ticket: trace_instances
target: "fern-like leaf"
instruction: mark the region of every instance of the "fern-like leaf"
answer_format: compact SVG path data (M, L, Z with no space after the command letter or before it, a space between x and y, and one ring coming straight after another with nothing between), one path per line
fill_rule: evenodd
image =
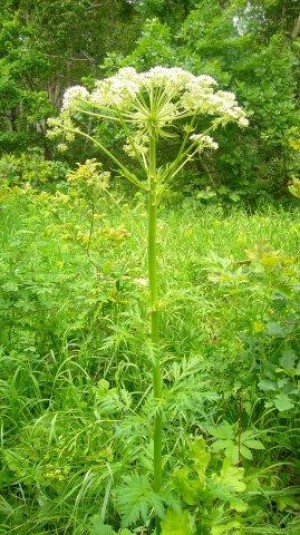
M164 509L162 497L154 492L150 482L146 476L133 475L124 477L124 484L117 488L117 509L121 517L123 526L130 526L141 520L144 524L148 522L150 514L153 513L157 516L162 517L164 513Z

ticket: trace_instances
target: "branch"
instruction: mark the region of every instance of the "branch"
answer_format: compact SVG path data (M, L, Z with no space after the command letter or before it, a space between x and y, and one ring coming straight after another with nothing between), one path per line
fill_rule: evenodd
M67 130L75 135L78 134L84 137L90 141L103 152L116 164L122 175L139 188L145 190L143 191L148 191L148 186L142 182L121 163L115 156L98 141L88 134L79 129L73 128L75 129L68 128Z

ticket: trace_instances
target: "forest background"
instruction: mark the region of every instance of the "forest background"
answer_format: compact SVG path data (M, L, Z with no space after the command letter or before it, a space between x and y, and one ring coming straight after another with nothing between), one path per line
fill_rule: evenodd
M78 160L78 146L66 158L58 154L53 144L46 138L47 118L57 114L63 92L68 86L83 83L92 88L95 79L112 74L120 67L129 65L143 71L156 65L167 66L179 66L195 74L205 73L217 78L221 88L233 90L249 115L250 127L241 133L235 126L229 126L216 137L220 147L217 158L207 155L198 158L180 178L176 188L179 196L196 192L201 199L210 200L216 196L230 202L244 201L256 205L259 199L283 199L287 190L286 185L299 171L299 65L300 52L299 27L299 2L295 0L140 0L90 0L22 1L2 0L1 5L0 52L0 176L9 176L12 182L30 179L33 169L39 167L40 181L59 180L68 166L73 166ZM93 156L91 149L80 149L80 161ZM110 143L117 148L117 140L111 139ZM48 169L45 159L51 162Z

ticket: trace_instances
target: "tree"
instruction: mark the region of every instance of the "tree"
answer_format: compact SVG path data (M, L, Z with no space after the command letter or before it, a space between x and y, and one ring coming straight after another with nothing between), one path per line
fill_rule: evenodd
M99 73L99 66L108 52L113 49L126 54L134 40L139 27L140 16L136 13L133 6L125 0L49 0L42 0L38 2L31 0L3 0L0 10L0 94L1 98L0 111L0 151L23 150L28 146L45 145L46 118L54 113L54 109L59 105L61 96L67 86L79 82L82 77L89 77Z
M173 25L185 19L190 11L192 9L196 6L197 2L194 0L134 0L132 2L135 6L137 11L142 13L145 16L151 18L156 17L162 22L168 22Z
M295 162L289 143L290 130L298 123L297 101L298 97L297 76L299 68L299 46L295 37L299 7L297 1L271 0L199 0L195 5L174 29L163 16L147 22L135 49L121 64L132 64L142 69L158 64L169 66L176 64L197 74L204 73L214 76L225 90L230 85L251 114L250 128L242 135L233 127L227 127L220 145L225 148L220 153L218 161L200 158L190 180L196 187L208 181L226 195L232 186L239 195L250 195L253 200L263 191L267 194L280 195L285 191L288 178L295 170ZM149 6L151 2L141 2ZM160 6L168 4L161 1Z

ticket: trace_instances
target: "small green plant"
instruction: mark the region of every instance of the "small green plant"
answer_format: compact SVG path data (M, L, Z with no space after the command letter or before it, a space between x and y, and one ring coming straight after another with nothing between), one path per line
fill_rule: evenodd
M163 481L163 391L162 348L160 341L160 314L159 277L157 271L157 214L159 202L170 183L186 164L205 150L215 150L219 146L210 135L216 128L235 121L242 127L247 126L248 122L242 109L238 106L234 93L216 90L216 81L209 76L195 76L179 68L170 68L156 67L145 73L138 73L131 67L121 69L115 76L97 82L95 90L89 93L84 87L76 86L68 89L64 95L62 112L59 118L49 120L50 136L63 135L66 142L72 142L78 134L93 144L101 154L109 158L119 173L148 195L148 276L149 280L150 340L148 347L148 358L151 363L153 375L153 393L156 404L153 438L154 449L153 460L153 492L159 496ZM134 172L107 148L97 133L97 124L104 125L116 125L119 138L124 139L124 152L138 164L139 172ZM159 154L160 142L179 140L175 153L170 161L161 165ZM156 532L160 533L159 520L160 513L156 511ZM65 150L67 145L61 144L61 150Z

